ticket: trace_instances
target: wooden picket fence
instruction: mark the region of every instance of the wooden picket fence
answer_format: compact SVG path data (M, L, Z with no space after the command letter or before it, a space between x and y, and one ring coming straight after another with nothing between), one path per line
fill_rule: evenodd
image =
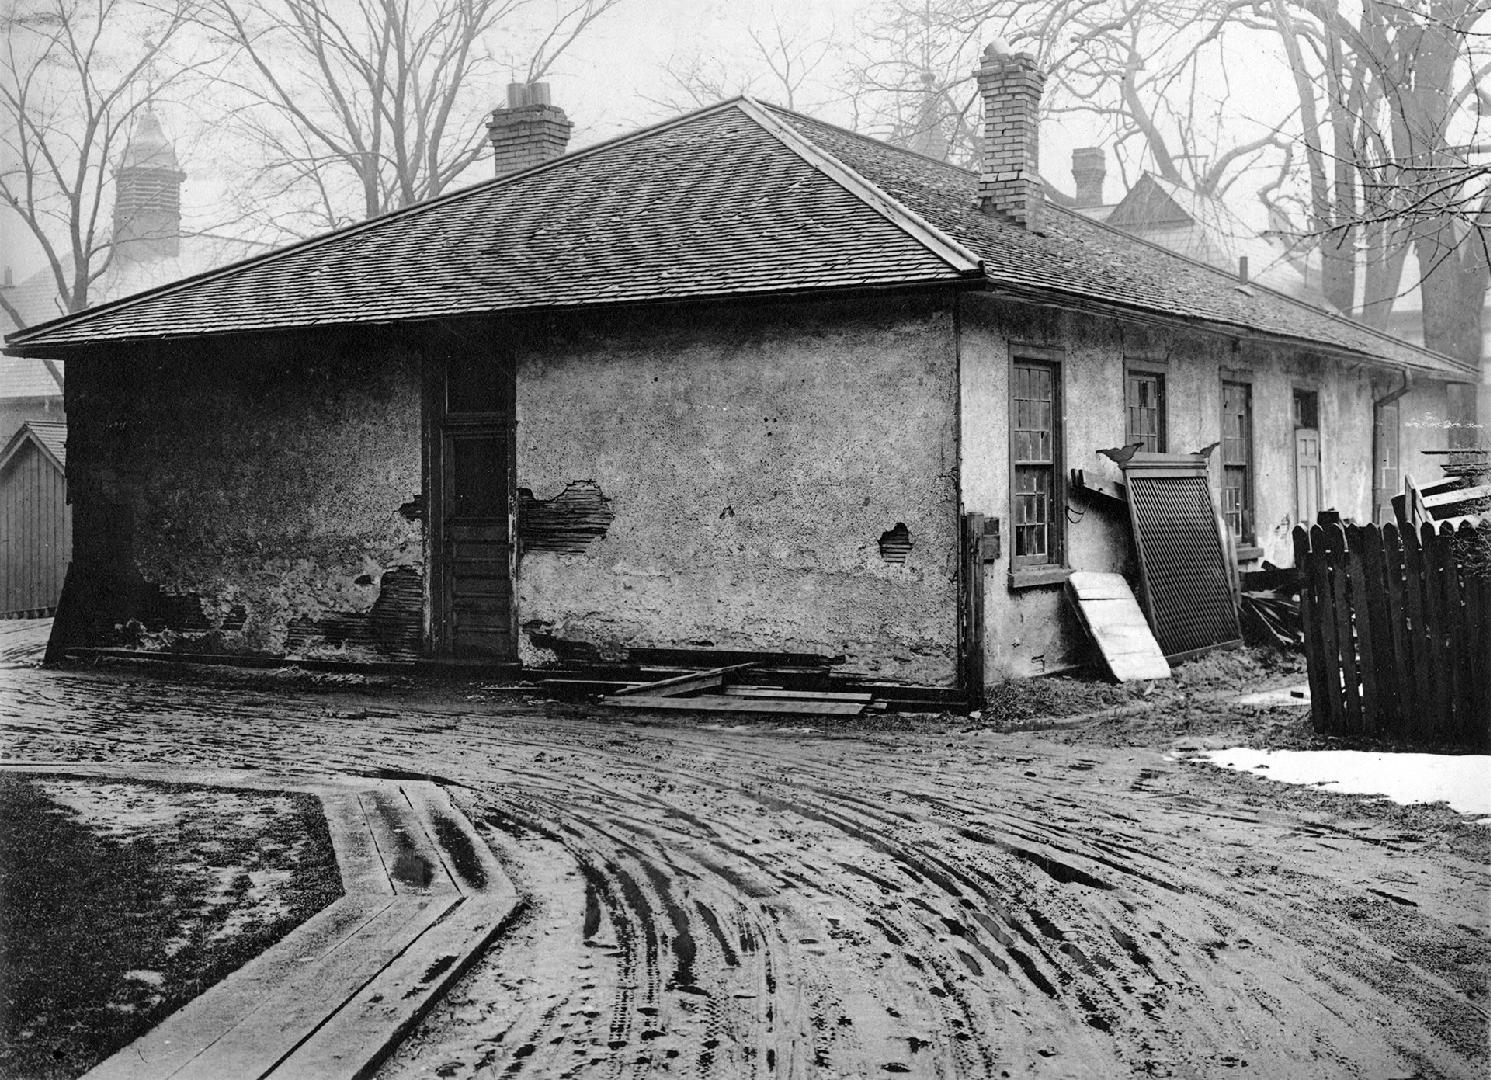
M1301 572L1301 609L1315 729L1328 734L1379 736L1428 743L1491 746L1491 523L1409 529L1328 525L1294 529L1296 566Z

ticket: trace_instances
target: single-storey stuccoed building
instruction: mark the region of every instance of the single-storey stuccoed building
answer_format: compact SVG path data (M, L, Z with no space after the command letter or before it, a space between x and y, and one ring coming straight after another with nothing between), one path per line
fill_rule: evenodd
M1241 560L1289 562L1289 527L1318 506L1369 519L1378 470L1443 441L1445 384L1475 378L1464 366L1096 224L1047 200L1035 169L1040 76L1029 57L990 54L979 74L986 104L987 156L980 176L751 99L736 99L330 235L11 335L8 352L66 360L75 553L53 644L371 660L536 661L558 649L699 648L840 655L848 670L937 685L1047 671L1082 659L1085 647L1060 591L1070 569L1132 570L1127 520L1069 497L1068 470L1118 477L1096 450L1139 440L1155 450L1191 450L1221 439L1212 475ZM569 123L542 101L495 113L493 142L513 161L535 145L562 147ZM984 590L983 655L970 656L959 613L971 589ZM963 559L965 514L1000 522L1000 540Z

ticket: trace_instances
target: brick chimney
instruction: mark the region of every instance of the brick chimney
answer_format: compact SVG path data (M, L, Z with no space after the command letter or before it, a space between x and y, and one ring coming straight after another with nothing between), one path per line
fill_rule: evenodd
M983 103L984 125L983 156L979 188L980 202L985 212L998 215L1031 230L1038 229L1044 198L1038 171L1038 112L1045 77L1030 54L1011 53L1001 41L987 46L981 67L975 72Z
M1075 184L1075 205L1079 210L1103 205L1103 189L1106 170L1105 154L1101 147L1075 148L1072 153L1072 173Z
M115 259L142 262L178 255L181 226L180 189L186 175L180 168L174 149L153 112L146 110L141 113L116 171L112 231Z
M488 136L494 149L495 173L499 176L531 167L561 156L565 153L573 125L562 109L550 104L548 84L541 82L508 84L508 106L493 111L488 122Z

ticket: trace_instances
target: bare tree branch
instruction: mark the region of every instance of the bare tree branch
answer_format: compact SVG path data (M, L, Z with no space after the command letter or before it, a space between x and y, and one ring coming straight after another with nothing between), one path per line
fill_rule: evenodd
M90 0L22 0L1 19L5 63L0 68L0 108L7 119L0 134L4 165L0 170L0 203L14 213L36 242L56 289L59 314L79 310L88 305L92 286L108 268L113 254L105 210L110 198L112 170L136 116L191 73L211 63L211 57L160 66L193 18L195 0ZM19 323L24 313L5 301L5 313Z
M264 148L267 156L250 181L278 192L279 205L268 211L261 200L242 194L242 202L300 236L381 214L439 195L477 159L485 147L484 115L496 104L490 92L504 80L494 44L499 39L517 40L538 9L536 0L206 0L202 24L236 50L241 62L226 83L253 103L233 118L241 132ZM540 79L593 23L623 0L571 0L550 16L521 64L529 81ZM286 213L286 200L299 208L299 213Z

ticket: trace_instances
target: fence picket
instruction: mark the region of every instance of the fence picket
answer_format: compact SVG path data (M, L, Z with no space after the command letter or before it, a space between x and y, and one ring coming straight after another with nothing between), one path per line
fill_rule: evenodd
M1459 742L1468 730L1469 704L1465 699L1466 683L1465 660L1466 628L1463 615L1463 592L1454 551L1454 528L1446 523L1439 527L1436 543L1435 575L1440 592L1440 601L1443 624L1444 665L1448 674L1447 706L1444 718L1447 736Z
M1363 716L1360 682L1349 589L1349 574L1345 532L1339 524L1331 524L1324 528L1326 546L1331 567L1331 593L1344 706L1339 730L1355 733L1361 732Z
M1316 524L1310 528L1311 571L1317 604L1320 644L1327 716L1325 730L1335 734L1344 731L1344 710L1342 678L1339 659L1338 624L1334 614L1334 600L1331 569L1331 554L1327 546L1325 530Z
M1397 526L1390 524L1381 529L1382 554L1387 588L1386 603L1393 651L1393 661L1398 701L1397 731L1404 732L1411 730L1417 705L1413 687L1412 653L1404 588L1404 555L1402 543Z
M1310 532L1302 526L1296 526L1293 530L1295 565L1300 575L1301 620L1309 681L1312 723L1318 731L1329 728L1330 715L1322 635L1319 621L1322 616L1321 601L1316 581L1319 558L1310 548Z
M1355 635L1355 659L1361 685L1360 714L1360 730L1374 734L1382 725L1381 713L1383 696L1379 682L1375 642L1369 604L1370 591L1367 582L1361 529L1353 525L1344 529L1344 557L1348 590L1348 622Z
M1471 659L1478 673L1480 707L1478 711L1477 743L1491 744L1491 663L1485 660L1491 649L1491 521L1483 521L1478 527L1473 565L1477 584L1477 602L1479 610L1478 635L1480 650L1472 655Z
M1388 566L1384 553L1381 531L1374 527L1360 529L1361 555L1366 586L1367 616L1371 624L1373 651L1371 662L1376 670L1379 695L1379 724L1388 730L1397 730L1401 725L1402 708L1401 675L1398 668L1393 636Z
M1404 556L1404 591L1408 620L1407 632L1414 700L1413 719L1408 732L1412 736L1423 736L1432 730L1432 711L1433 691L1430 676L1423 584L1425 573L1419 533L1415 527L1404 527L1400 534Z
M1313 723L1321 732L1385 734L1458 744L1491 745L1491 522L1477 526L1407 529L1331 525L1293 531L1295 557L1301 583L1301 613L1311 689Z
M1443 530L1449 552L1449 565L1460 580L1460 646L1455 652L1460 673L1455 720L1462 741L1475 741L1491 721L1487 714L1487 704L1481 697L1481 667L1485 667L1485 657L1491 650L1491 641L1485 621L1487 614L1481 610L1479 580L1482 573L1491 573L1491 565L1481 568L1482 555L1476 548L1476 529L1468 522L1461 522L1459 530ZM1491 560L1491 545L1484 552L1484 557Z
M1437 571L1439 557L1437 533L1433 525L1426 522L1420 526L1420 544L1423 560L1421 584L1423 590L1425 628L1428 641L1428 653L1431 712L1431 737L1437 740L1447 737L1451 733L1450 712L1450 673L1446 662L1446 625L1447 613L1444 609L1442 589Z

